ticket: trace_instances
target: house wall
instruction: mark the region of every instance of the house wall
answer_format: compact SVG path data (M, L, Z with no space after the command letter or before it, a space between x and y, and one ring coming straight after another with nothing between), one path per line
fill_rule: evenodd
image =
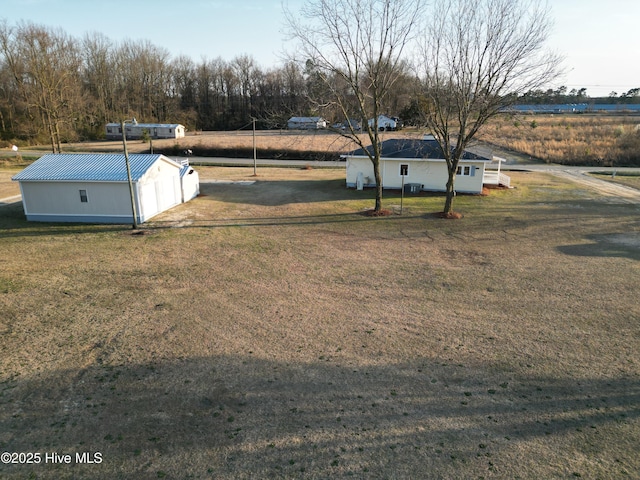
M181 177L182 187L182 202L186 202L196 197L200 194L199 187L199 177L198 172L189 167L188 173Z
M176 127L159 124L157 126L153 125L141 125L125 124L125 130L127 139L135 140L143 138L143 131L147 130L149 137L154 139L171 138L181 138L185 136L184 126L180 125ZM108 124L106 127L106 138L110 140L122 140L122 134L120 130L120 125L116 124Z
M290 121L288 124L288 129L309 130L314 130L319 129L326 128L326 122L322 121L313 121L301 122Z
M397 122L391 118L381 114L378 118L378 128L381 130L397 130ZM370 127L373 127L375 119L369 119L368 123Z
M348 157L346 160L346 183L348 188L355 188L357 180L358 173L362 172L364 179L364 187L372 187L376 186L373 165L373 164L369 158L352 158Z
M141 221L145 221L158 214L182 202L182 194L180 178L180 168L175 165L162 160L157 160L148 170L139 182L139 201L141 205L140 213Z
M130 195L127 183L71 182L20 182L23 204L27 220L36 221L67 222L124 223L132 221ZM86 190L88 202L81 202L80 190Z
M429 191L446 191L446 184L448 180L448 173L445 161L410 160L400 160L382 159L380 169L382 180L383 188L402 189L402 177L400 173L400 164L408 165L408 173L403 183L418 183L422 185L422 190ZM347 158L347 167L346 178L347 187L355 188L359 171L363 173L365 187L375 187L375 179L372 162L367 158ZM477 162L461 162L461 165L472 167L473 175L466 176L457 175L455 181L455 191L463 193L481 193L485 163L481 161Z

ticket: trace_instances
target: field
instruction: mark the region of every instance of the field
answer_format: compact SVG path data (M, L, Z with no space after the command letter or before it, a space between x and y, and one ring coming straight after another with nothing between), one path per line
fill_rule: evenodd
M640 166L640 118L636 116L622 116L588 115L505 115L494 118L478 135L478 139L545 162L572 165L612 166Z
M514 190L492 190L489 196L457 196L456 207L465 217L456 221L436 219L433 213L442 210L442 195L406 196L399 216L400 196L389 191L383 203L397 214L374 219L361 213L374 205L372 193L344 189L344 170L259 169L259 177L251 177L252 169L199 167L203 196L156 217L135 234L127 226L93 226L27 223L19 206L0 207L0 452L40 452L40 464L0 464L2 479L69 479L440 478L581 478L592 479L637 478L640 471L640 306L637 299L640 270L640 205L619 203L565 180L538 173L511 172ZM71 465L44 461L51 452L73 455ZM74 455L86 452L92 460L98 451L101 464L81 464Z
M521 163L544 162L571 165L612 166L640 166L640 118L636 116L580 115L523 115L504 115L493 118L479 133L476 139L507 151L511 157L518 157ZM285 131L258 131L256 135L256 148L260 158L336 159L338 155L356 148L355 144L340 135L324 131L312 132ZM230 132L196 132L176 140L153 140L154 151L178 156L184 149L192 149L195 156L235 156L251 158L253 154L253 134L249 131ZM122 151L122 143L106 141L64 145L65 151ZM395 138L400 137L421 138L424 133L422 129L409 128L396 132L385 132L382 138ZM130 152L149 152L150 143L137 140L128 142Z
M335 133L324 131L297 131L276 130L272 131L257 131L255 136L257 153L259 158L304 158L315 159L315 157L337 159L340 154L345 153L358 147L350 140ZM185 149L191 149L196 156L233 156L253 158L253 134L249 131L237 131L235 132L196 132L179 139L153 140L154 153L162 152L171 155L180 155ZM107 151L122 152L122 141L100 141L66 145L66 151ZM129 151L133 153L148 153L151 143L139 140L127 141ZM405 133L388 132L389 136L406 135ZM410 136L418 136L418 132L410 132ZM366 136L361 134L362 138L366 140Z

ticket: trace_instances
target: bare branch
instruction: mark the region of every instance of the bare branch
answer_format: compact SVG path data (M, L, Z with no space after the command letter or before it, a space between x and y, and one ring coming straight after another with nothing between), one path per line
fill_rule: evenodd
M459 160L468 144L487 121L513 102L516 96L549 83L558 77L561 59L558 55L545 51L544 47L552 26L549 9L539 0L435 0L433 14L423 36L421 74L424 86L424 120L443 149L449 172L445 213L451 213L455 176Z

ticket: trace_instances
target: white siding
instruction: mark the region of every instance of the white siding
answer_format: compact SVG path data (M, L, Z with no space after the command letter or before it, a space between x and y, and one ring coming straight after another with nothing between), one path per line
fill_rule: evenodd
M75 216L121 216L131 218L131 205L128 183L68 182L20 182L23 196L23 203L26 215L67 215L71 218ZM81 202L80 190L87 190L87 203Z
M400 173L400 164L409 165L408 175L404 178L404 183L418 183L422 185L422 189L428 191L446 191L446 184L448 180L447 164L443 161L432 161L421 159L381 159L380 170L383 188L401 189L402 185L402 177ZM372 162L367 158L347 158L346 173L346 183L348 187L355 187L358 173L362 172L365 178L364 186L375 186L375 179ZM465 176L457 175L455 181L455 190L462 193L481 193L483 184L484 161L476 162L461 162L461 165L468 165L475 169L473 176Z
M187 173L181 178L182 186L182 202L186 202L196 197L200 194L199 187L199 177L198 172L190 168L189 171L192 173Z
M164 161L157 161L140 180L141 200L143 207L141 214L145 220L182 202L182 194L180 186L180 169L174 165Z
M375 186L375 179L373 165L369 158L347 158L346 163L346 181L348 187L355 187L357 179L358 173L362 172L364 179L364 186Z

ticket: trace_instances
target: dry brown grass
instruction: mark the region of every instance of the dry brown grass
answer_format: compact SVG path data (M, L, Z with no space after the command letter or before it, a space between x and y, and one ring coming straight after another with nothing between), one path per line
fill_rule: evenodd
M339 135L322 131L316 132L260 131L256 134L256 148L267 150L289 150L312 151L346 152L357 147L351 141ZM253 136L251 132L207 132L189 135L180 139L153 140L154 149L169 149L175 147L181 149L194 148L217 149L253 149ZM67 145L69 150L117 151L122 149L122 141L101 141ZM128 148L132 153L147 152L149 148L149 142L136 140L128 142Z
M265 151L303 151L344 153L359 147L354 142L338 134L325 131L316 131L307 132L282 130L280 131L257 131L256 136L256 148ZM200 132L196 134L190 134L180 139L153 140L154 149L170 149L175 148L179 151L186 149L253 149L253 137L252 132L240 131L236 132ZM122 151L122 141L101 141L99 142L87 142L75 144L68 144L64 149L68 151ZM408 130L399 132L387 132L382 134L382 138L412 137L420 138L423 133L413 130ZM132 153L145 152L149 151L149 143L137 140L128 142L128 148ZM367 135L360 135L365 144L369 144Z
M479 132L477 139L520 154L534 160L571 165L616 166L640 166L640 129L640 119L636 116L581 115L505 115L495 118ZM277 131L257 131L256 144L260 156L272 156L287 152L295 154L307 152L344 153L357 147L352 141L337 134L325 131L305 132L281 130ZM231 132L199 132L177 140L154 140L154 150L177 155L185 149L200 151L205 155L226 156L225 151L242 150L241 155L250 158L253 146L253 137L250 131ZM64 145L64 151L89 151L118 152L123 149L120 141L102 141ZM395 138L400 137L421 138L424 132L416 129L407 129L399 132L390 132L383 134L383 138ZM150 143L137 140L128 142L129 150L134 153L149 151ZM362 134L365 144L369 143L366 136ZM49 148L43 145L43 151Z
M18 173L22 169L13 169L11 170L0 170L0 200L4 198L9 197L15 196L20 194L20 188L18 182L11 182L11 177Z
M615 176L610 173L603 173L593 172L591 175L597 178L627 186L640 190L640 175L635 174L631 175L616 173Z
M10 479L217 478L633 478L638 472L640 373L637 287L640 235L636 206L602 202L597 196L560 179L537 174L513 173L516 190L492 191L489 196L458 196L456 206L466 218L452 223L430 215L443 207L441 195L405 197L405 214L371 219L357 213L372 206L372 193L344 189L344 171L262 169L255 185L206 182L250 180L251 169L200 168L204 196L163 214L144 226L150 234L133 237L127 227L32 224L24 221L20 209L9 207L0 218L0 451L101 452L104 462L98 465L0 465L0 476ZM385 208L395 209L399 197L386 193Z
M592 165L633 164L639 161L637 149L640 145L640 137L637 130L640 118L631 116L575 115L525 115L517 116L505 115L496 118L479 133L478 139L551 163Z

